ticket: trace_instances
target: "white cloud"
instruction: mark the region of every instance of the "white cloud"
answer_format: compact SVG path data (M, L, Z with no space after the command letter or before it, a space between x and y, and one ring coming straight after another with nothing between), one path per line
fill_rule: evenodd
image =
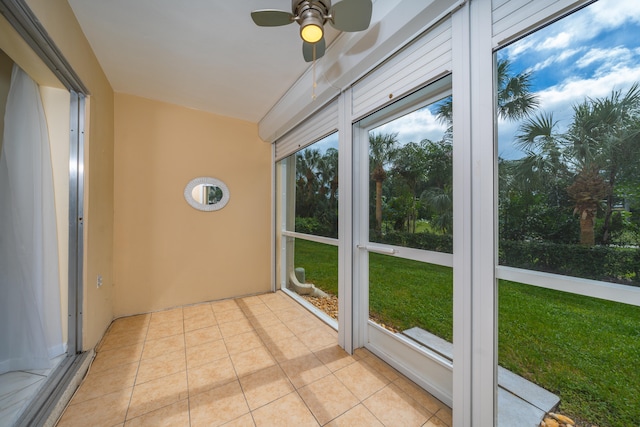
M532 51L541 52L570 48L584 42L598 37L603 31L618 27L628 22L640 23L640 0L601 0L589 6L549 26L506 48L508 56L514 60L521 55Z
M374 129L373 132L391 133L398 132L398 140L402 145L412 141L417 143L426 138L434 141L441 140L446 130L446 125L440 122L434 114L427 108L420 109Z
M640 64L635 64L635 67L623 66L615 66L609 69L609 72L598 74L591 78L585 79L577 79L567 80L538 92L540 99L540 106L543 110L556 112L567 111L572 112L570 106L581 102L586 98L596 98L609 96L613 90L620 90L625 91L634 83L640 81Z
M558 61L563 61L578 53L582 52L585 49L581 47L580 48L570 49L565 50L559 55L558 56Z
M640 24L640 0L600 0L592 5L535 33L504 49L504 54L514 61L525 54L530 65L526 71L534 72L546 69L545 80L551 85L537 92L540 102L539 112L553 113L554 121L558 122L557 132L565 132L573 117L573 106L589 98L609 97L614 90L626 92L633 83L640 82L640 48L621 46L602 48L601 43L596 43L603 32L618 28L626 23ZM520 124L499 119L498 126L499 155L511 159L523 156L512 143ZM589 49L590 44L600 46ZM568 73L572 76L562 80ZM584 76L585 71L591 75Z
M562 62L566 60L580 52L584 50L583 48L578 48L576 49L568 49L563 51L559 54L550 56L543 61L536 64L532 67L525 71L535 73L533 72L539 71L552 65L558 63Z
M588 66L595 62L599 62L606 61L611 63L616 62L622 62L626 63L632 60L634 53L625 47L620 46L610 49L600 49L598 48L590 50L575 63L580 69Z
M606 1L600 0L587 9L591 16L593 24L601 26L603 28L611 28L619 26L628 21L640 23L640 2L633 0L622 1L618 0L610 0Z
M573 106L582 102L586 99L600 98L610 96L613 90L618 90L624 92L628 90L632 84L640 81L640 63L632 67L626 66L616 66L609 68L608 73L598 74L588 79L571 79L537 92L540 100L540 112L553 113L554 121L558 122L557 132L564 132L570 124L573 116ZM506 121L501 119L498 123L499 147L499 155L507 159L519 158L523 154L512 144L520 124Z
M564 49L569 45L573 38L572 34L564 31L558 34L553 36L546 39L538 46L537 50L556 49Z
M527 38L518 41L518 42L511 45L505 48L506 56L514 60L521 55L526 53L530 49L536 45L537 41L532 38Z
M528 72L533 73L541 70L548 67L554 63L557 62L557 56L553 56L549 57L543 61L536 64L532 67L524 71Z

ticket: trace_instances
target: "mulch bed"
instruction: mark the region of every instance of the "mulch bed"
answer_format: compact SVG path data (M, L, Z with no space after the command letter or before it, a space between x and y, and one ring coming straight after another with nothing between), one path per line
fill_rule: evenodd
M305 295L301 295L303 298L316 307L321 310L334 319L338 320L338 297L334 295L330 295L327 297L316 297Z
M329 297L317 297L305 295L300 296L313 305L317 308L321 310L334 319L338 320L338 297L329 293ZM395 333L399 333L400 331L392 326L388 325L383 322L377 316L369 314L371 315L371 319L379 325L388 330Z

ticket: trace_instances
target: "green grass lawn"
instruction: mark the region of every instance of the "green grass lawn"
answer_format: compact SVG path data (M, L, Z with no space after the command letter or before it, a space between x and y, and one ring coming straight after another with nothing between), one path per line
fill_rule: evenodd
M561 397L560 411L574 418L600 426L623 427L640 425L640 307L600 300L501 280L499 290L499 364L539 385ZM452 341L452 270L448 268L371 253L370 280L370 310L376 319L399 330L418 326L448 340ZM306 268L308 280L325 291L337 294L337 247L296 239L295 264Z
M338 294L338 247L309 241L300 239L296 239L295 244L294 263L296 268L300 267L305 268L306 282L315 284L319 289L337 296Z
M569 415L600 426L640 426L640 307L612 302L501 280L499 291L499 360L501 365L557 394L561 399L561 409Z
M418 326L451 342L453 334L453 323L452 304L453 300L452 269L445 267L392 257L385 255L370 253L369 286L369 305L370 315L377 320L400 331Z

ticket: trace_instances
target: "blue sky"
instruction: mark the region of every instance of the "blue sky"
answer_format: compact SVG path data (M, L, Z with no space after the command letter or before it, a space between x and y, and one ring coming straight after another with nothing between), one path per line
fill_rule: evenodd
M389 133L398 132L398 141L400 146L410 142L419 142L426 138L436 141L442 139L443 135L446 130L446 126L437 119L436 112L438 102L422 108L372 130L372 132L381 133ZM329 148L334 148L338 149L338 134L337 132L320 140L307 148L312 149L316 149L323 153Z
M325 153L327 149L332 148L338 149L338 131L331 134L313 144L305 149L310 149L319 150L321 154ZM302 153L303 150L299 152Z
M424 107L418 110L401 117L393 121L373 129L372 132L379 133L391 133L398 132L397 138L400 145L404 145L410 142L418 143L424 139L429 139L433 141L437 141L442 139L446 130L446 124L442 123L437 117L436 112L440 101Z
M562 132L570 124L572 117L572 105L583 102L585 98L608 97L614 89L625 92L634 82L640 81L640 0L601 0L514 43L498 52L498 58L507 58L511 61L513 72L532 71L533 91L539 95L541 111L553 112L554 120L558 121L558 131ZM523 156L511 143L519 124L500 120L498 124L498 155L511 160Z

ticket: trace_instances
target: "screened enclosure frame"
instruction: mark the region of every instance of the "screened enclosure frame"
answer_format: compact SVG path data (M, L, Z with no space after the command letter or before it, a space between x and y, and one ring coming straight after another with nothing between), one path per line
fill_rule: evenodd
M498 160L495 105L495 52L508 44L589 4L594 1L546 0L531 2L523 0L508 0L496 1L475 0L460 2L425 33L413 40L365 76L344 88L338 98L339 112L335 119L340 138L340 197L339 206L340 224L338 242L339 251L340 317L339 344L349 352L361 345L357 338L363 334L360 318L363 310L359 289L354 284L354 261L357 257L355 211L358 197L352 180L348 179L361 161L353 155L354 134L353 123L390 103L399 97L418 89L431 79L450 73L452 77L453 111L453 155L454 249L452 259L454 274L454 335L453 392L452 397L454 424L464 426L495 425L498 419L497 376L498 359L497 354L497 283L499 279L515 280L521 283L613 301L640 306L640 289L592 280L502 266L498 264L497 164ZM400 76L395 87L391 72L381 88L375 84L375 74L383 75L385 64L392 64L405 52L420 52L420 42L429 38L434 44L425 44L426 52L439 52L438 56L414 61L417 68L426 72L422 75ZM442 33L448 25L450 29L452 50L449 65L443 60ZM404 70L409 68L386 66L388 70ZM366 98L366 107L354 104ZM305 122L313 122L313 113Z

